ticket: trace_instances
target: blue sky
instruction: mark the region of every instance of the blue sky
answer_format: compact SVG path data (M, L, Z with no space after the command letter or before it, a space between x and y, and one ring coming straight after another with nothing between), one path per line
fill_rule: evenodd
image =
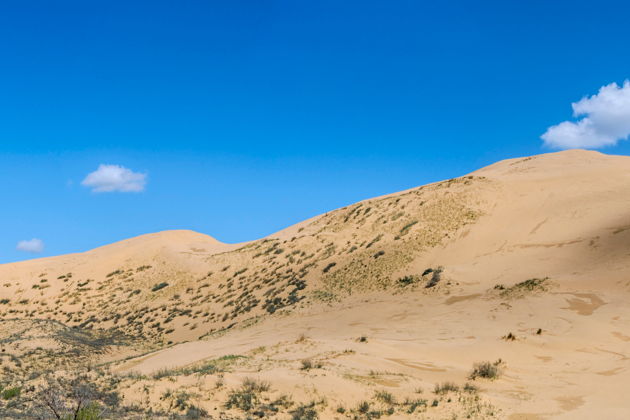
M606 153L629 154L629 142L610 137L623 137L623 120L610 135L605 97L588 108L583 126L571 123L554 132L555 143L540 140L548 128L573 118L571 104L615 81L620 86L630 75L628 16L630 7L626 2L534 1L314 1L8 1L0 5L0 78L0 263L80 251L133 236L166 229L194 229L229 243L255 239L312 216L367 198L463 174L500 159L540 153L566 143L566 128L583 140L598 138ZM127 192L97 192L81 182L101 165L118 165L142 176L146 185ZM18 242L35 238L43 240L43 253L28 253L16 249Z

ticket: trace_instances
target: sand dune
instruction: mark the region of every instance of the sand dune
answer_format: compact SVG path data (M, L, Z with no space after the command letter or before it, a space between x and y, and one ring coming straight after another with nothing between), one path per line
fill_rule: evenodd
M630 158L578 150L505 160L462 177L365 201L321 215L258 241L229 245L192 231L174 231L145 235L83 253L0 266L0 309L5 380L25 387L45 369L64 372L86 363L97 364L120 381L116 386L126 403L153 410L153 417L183 415L194 406L213 418L247 418L257 411L267 417L298 418L310 408L322 418L404 418L625 419L630 412L624 386L630 382L630 179ZM259 405L249 410L225 404L247 376L270 382L271 389L256 396ZM469 378L474 363L496 362L498 378ZM435 386L451 381L460 389L435 393ZM189 395L185 405L174 404L178 391ZM53 349L57 356L34 351L38 346ZM292 405L278 402L281 394L291 395ZM67 358L68 351L81 357Z

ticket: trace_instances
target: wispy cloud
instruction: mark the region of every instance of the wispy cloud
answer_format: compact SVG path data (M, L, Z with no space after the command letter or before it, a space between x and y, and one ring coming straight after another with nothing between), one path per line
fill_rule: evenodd
M43 252L44 248L44 242L40 239L34 238L30 240L22 240L17 243L16 249L20 251L32 253L39 253Z
M147 178L146 174L134 172L127 168L117 165L100 164L97 170L87 175L81 184L84 186L92 188L92 192L141 192L145 189Z
M615 145L618 141L627 139L630 134L630 81L626 80L621 87L615 83L601 87L598 93L589 97L585 97L578 102L572 104L574 118L583 117L575 121L566 121L550 127L541 137L547 146L560 149L579 148L598 148L606 146Z

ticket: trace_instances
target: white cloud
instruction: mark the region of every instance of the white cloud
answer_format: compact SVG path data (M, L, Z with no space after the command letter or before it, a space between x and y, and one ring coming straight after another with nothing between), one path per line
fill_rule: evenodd
M87 175L81 184L91 188L93 192L140 192L144 190L146 183L146 174L133 172L134 171L118 165L112 165L100 164L97 170Z
M18 242L16 248L17 250L32 253L39 253L43 252L44 248L44 243L41 239L34 238L30 240L23 240Z
M605 146L615 145L618 141L627 139L630 134L630 81L626 80L621 87L615 83L601 87L596 95L585 97L578 102L572 104L574 117L584 117L575 122L568 121L549 127L541 137L546 145L557 149L582 148L597 148Z

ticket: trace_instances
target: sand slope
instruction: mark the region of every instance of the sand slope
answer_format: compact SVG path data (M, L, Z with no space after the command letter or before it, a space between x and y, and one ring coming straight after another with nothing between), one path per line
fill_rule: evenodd
M135 372L151 375L161 370L195 366L229 355L239 355L221 375L222 387L217 387L217 375L199 376L174 371L160 379L129 379L120 385L128 400L139 404L166 405L160 397L167 387L199 393L197 404L212 413L240 413L223 406L227 393L249 375L271 381L274 395L289 393L297 401L316 401L321 418L348 418L362 415L355 406L365 399L376 409L393 409L392 418L443 418L460 417L526 419L561 418L627 418L630 412L624 386L630 382L630 191L630 158L578 150L501 161L466 176L358 203L303 222L262 240L236 245L224 245L205 235L183 230L146 235L83 253L0 266L0 311L3 319L50 319L96 335L114 331L130 340L126 346L118 343L98 357L119 374ZM493 380L467 378L475 362L500 360L500 378ZM480 389L478 393L433 394L434 385L446 382L473 383ZM378 390L393 393L398 404L384 403L374 396ZM410 412L403 399L427 399L427 405ZM303 369L302 360L316 361L313 369ZM428 269L443 269L438 279ZM20 368L34 370L35 362ZM511 332L515 339L504 339Z

